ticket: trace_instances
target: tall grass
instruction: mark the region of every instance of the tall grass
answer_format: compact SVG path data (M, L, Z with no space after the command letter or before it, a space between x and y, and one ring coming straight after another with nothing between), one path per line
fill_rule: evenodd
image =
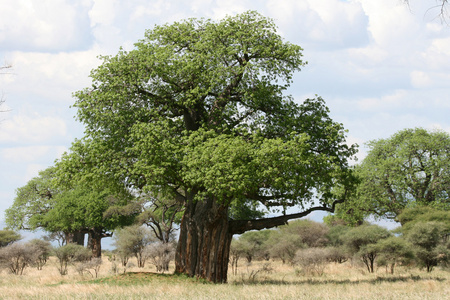
M111 263L104 258L97 280L88 274L79 275L72 266L68 275L62 276L57 272L56 260L52 259L41 271L27 267L23 276L10 275L4 272L0 273L0 299L259 299L409 299L450 299L450 273L437 269L431 273L412 268L399 267L394 275L387 274L383 267L372 274L366 273L362 267L349 264L328 264L322 276L308 276L296 271L293 267L277 262L255 262L247 266L241 260L237 275L229 275L229 283L216 285L192 278L181 276L155 274L154 266L147 266L142 269L134 267L128 269L126 274L114 274L110 273Z

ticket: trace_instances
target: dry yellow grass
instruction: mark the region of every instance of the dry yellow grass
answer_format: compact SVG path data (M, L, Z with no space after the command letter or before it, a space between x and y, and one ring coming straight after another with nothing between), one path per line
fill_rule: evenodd
M0 299L259 299L424 299L450 299L450 273L439 270L428 273L415 269L398 268L396 275L386 274L384 269L380 269L374 274L369 274L358 266L353 267L348 263L340 265L332 264L328 265L324 276L311 276L297 275L293 267L276 262L270 262L271 272L260 271L266 262L255 262L248 267L241 260L237 275L229 274L229 283L216 285L202 282L198 280L175 276L164 276L153 274L154 266L148 266L144 269L130 268L125 275L114 275L110 273L111 264L105 258L98 279L94 279L89 275L80 276L73 267L67 276L59 276L54 259L40 271L28 268L23 276L16 276L1 272L0 277Z

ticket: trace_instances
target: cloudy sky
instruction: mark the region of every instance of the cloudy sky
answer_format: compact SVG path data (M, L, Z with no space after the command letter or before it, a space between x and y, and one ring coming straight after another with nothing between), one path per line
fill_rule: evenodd
M450 82L450 27L438 18L439 8L431 8L436 4L436 0L410 0L410 6L405 6L401 0L181 0L7 0L0 3L0 63L13 65L7 74L0 74L0 91L5 103L0 114L0 226L3 226L3 211L13 203L15 189L24 185L41 170L49 166L69 148L73 140L83 136L83 126L74 119L76 111L70 107L73 102L72 93L90 85L89 72L99 64L98 55L115 55L121 46L128 50L156 24L163 24L191 17L218 19L248 10L255 10L274 19L284 39L304 47L304 57L309 63L295 78L289 93L299 102L318 93L325 99L335 120L342 123L348 130L348 140L361 145L370 140L388 137L402 128L420 127L450 131L449 102ZM363 146L359 155L363 159L365 152Z

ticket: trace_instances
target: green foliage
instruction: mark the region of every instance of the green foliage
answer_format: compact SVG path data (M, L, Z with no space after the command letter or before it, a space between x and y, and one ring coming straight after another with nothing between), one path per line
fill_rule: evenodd
M6 210L6 223L13 228L34 230L40 228L52 233L59 232L64 233L65 242L77 242L68 238L77 234L89 233L92 240L91 246L94 256L99 256L101 247L100 239L111 234L107 232L119 226L124 226L132 223L137 211L123 213L118 207L127 207L133 199L129 191L123 187L119 189L117 185L111 184L104 187L90 183L80 178L70 180L61 185L62 175L61 166L55 166L40 172L38 177L32 179L25 186L18 189L16 197L12 206ZM115 207L116 211L110 211Z
M2 229L4 230L0 230L0 247L5 247L13 243L22 239L22 236L18 233L12 230L8 229Z
M268 259L269 255L269 249L267 246L267 242L270 237L272 231L268 230L263 230L261 231L250 231L243 234L236 240L232 240L232 245L235 251L239 251L242 255L246 257L248 262L252 261L253 257Z
M359 218L370 215L395 219L405 208L420 206L429 206L441 210L450 210L449 192L450 184L450 137L448 133L441 131L429 131L419 128L414 129L407 129L400 131L389 138L372 141L368 143L369 151L367 156L360 165L356 166L356 172L359 176L361 181L357 194L352 201L348 203L348 207L341 210L341 217L350 219L355 216Z
M353 253L357 253L363 246L370 244L376 244L379 240L387 238L391 235L388 230L378 225L373 225L367 224L363 225L349 229L342 238L344 242L349 248Z
M104 63L91 73L93 87L75 93L78 117L86 126L87 137L74 143L70 154L66 154L61 162L67 176L78 176L90 181L103 176L112 176L114 180L135 188L174 198L193 193L197 201L211 196L219 203L229 208L229 215L234 219L262 217L257 203L273 208L276 204L283 209L288 206L310 204L316 196L324 204L329 204L336 198L329 192L333 186L341 184L350 189L352 178L346 161L356 153L356 146L347 147L343 126L330 120L328 109L321 98L307 99L301 106L281 94L290 84L294 73L304 65L300 47L283 41L276 31L273 21L252 11L218 21L191 19L157 27L146 32L145 38L135 45L135 49L128 52L121 50L116 56L102 57Z
M336 225L330 227L326 236L329 242L329 245L334 246L340 246L344 245L344 237L346 233L350 230L351 230L351 227L344 225Z
M47 212L54 206L54 197L60 192L54 185L53 180L55 177L55 167L50 167L38 173L40 175L28 181L26 185L17 189L15 198L12 206L5 210L5 221L8 226L15 229L27 229L34 230L43 226L42 219Z
M297 220L289 222L289 224L285 226L280 226L280 231L287 234L293 234L298 235L301 239L302 243L309 247L323 247L329 242L327 236L329 230L327 226L321 223L320 223L306 219L302 220Z
M427 223L425 222L436 222L440 223L444 231L447 235L450 234L450 211L437 210L431 207L423 207L419 206L419 207L408 208L402 211L402 213L396 218L402 225L401 231L407 232L412 226L419 222Z
M425 223L421 222L415 224L407 233L408 240L416 246L423 248L426 250L430 251L438 245L442 241L443 235L443 228L442 224L434 222L429 222Z
M288 225L280 226L278 230L273 230L267 242L271 256L280 258L284 262L288 262L292 263L298 250L302 248L311 247L319 247L324 246L329 242L326 236L328 232L326 225L309 220L297 220L289 223Z
M414 245L414 251L420 265L426 268L428 272L431 272L435 266L436 266L441 262L446 262L449 258L449 250L445 246L446 233L444 224L436 222L416 222L406 233L406 237L410 243Z
M127 205L128 199L116 198L112 193L107 190L99 191L94 190L90 187L79 186L75 188L64 192L55 197L55 203L53 207L43 218L44 228L49 231L55 231L72 232L81 230L85 230L89 228L103 228L104 231L111 230L127 222L127 216L116 216L112 215L107 218L104 217L104 212L113 205L122 206Z
M380 250L374 245L379 241L387 238L391 235L388 230L380 226L376 225L369 225L367 224L352 228L346 232L342 238L346 247L350 253L359 257L360 257L363 262L366 266L369 272L374 273L374 263L377 256Z
M375 245L375 250L379 253L378 264L381 265L390 266L390 273L393 274L394 272L394 268L396 264L411 260L414 256L412 249L412 244L408 243L405 239L401 237L392 236L385 239L379 240Z

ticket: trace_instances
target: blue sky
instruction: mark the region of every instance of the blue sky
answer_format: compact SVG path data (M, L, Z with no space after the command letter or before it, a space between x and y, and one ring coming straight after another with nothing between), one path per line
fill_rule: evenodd
M83 136L83 126L74 119L76 111L70 107L73 102L72 93L90 85L89 72L99 64L98 55L115 55L121 46L128 50L156 24L163 24L191 17L218 19L248 10L255 10L275 20L280 34L288 41L302 46L308 65L294 77L294 82L288 92L299 102L318 94L325 99L335 120L342 123L348 131L348 142L362 145L369 140L388 137L402 128L420 127L450 131L450 27L438 17L439 11L434 0L411 0L409 8L400 0L215 0L196 0L186 1L164 0L13 0L0 2L0 62L13 65L8 74L0 75L0 90L6 102L1 109L10 111L0 113L0 225L3 224L3 211L13 203L16 188L23 186L41 170L49 166L69 148L73 140ZM361 146L360 159L365 156L365 149Z

